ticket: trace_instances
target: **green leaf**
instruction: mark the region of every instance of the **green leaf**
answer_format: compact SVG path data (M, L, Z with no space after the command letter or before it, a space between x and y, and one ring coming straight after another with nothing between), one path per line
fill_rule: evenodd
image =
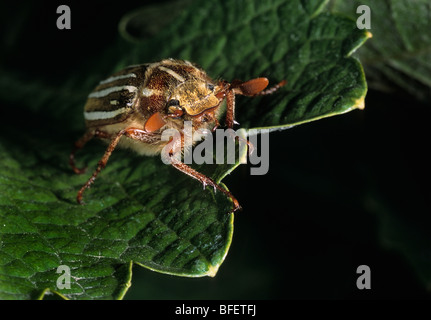
M15 59L14 52L29 44L21 44L19 32L7 48L9 54L0 77L1 103L8 109L8 116L1 119L0 162L0 298L39 298L52 291L68 299L121 299L131 284L132 264L137 264L158 272L189 277L214 276L227 255L232 240L234 215L229 213L232 205L224 195L202 187L190 178L163 164L159 157L143 158L126 151L116 150L94 185L85 195L86 206L75 204L76 193L88 178L88 174L75 176L68 167L69 144L82 133L82 108L87 94L102 77L128 64L148 62L168 57L188 59L202 65L212 77L228 80L267 76L274 84L286 78L289 84L276 94L262 98L237 98L237 117L242 127L248 129L259 128L282 129L363 107L366 90L365 78L360 63L350 55L368 38L368 33L358 30L352 20L340 16L321 12L327 1L230 1L220 2L196 2L154 37L138 43L119 39L99 56L56 76L53 82L49 73L55 74L56 66L46 66L45 73L27 76L24 67L14 69L6 63ZM80 162L93 169L105 149L102 145L92 143L77 155ZM239 158L236 164L219 166L201 166L198 168L219 182L239 165ZM71 288L59 289L57 268L61 265L69 266L71 274ZM126 18L123 22L123 34L128 31ZM7 119L21 119L19 125Z
M333 1L332 6L333 11L345 13L355 19L360 16L356 12L356 8L360 5L366 5L370 8L371 28L374 38L365 45L359 52L359 57L365 68L370 87L385 91L395 92L401 90L406 92L420 100L427 101L431 99L431 18L431 3L427 0L410 1L406 0L389 0L375 1L367 0L365 1Z
M356 108L363 108L366 89L364 75L359 62L349 56L371 35L367 32L358 30L352 20L339 16L320 12L326 1L312 1L307 3L296 1L277 1L261 3L250 1L235 1L231 3L199 5L199 18L195 15L196 10L191 10L174 24L172 28L153 40L134 47L131 54L132 60L125 62L124 65L138 60L138 57L148 57L149 61L155 57L149 54L148 48L160 48L157 52L156 59L171 56L197 61L213 76L231 80L236 78L247 79L258 76L268 76L274 85L285 78L288 82L283 94L265 97L263 102L258 99L247 100L247 108L239 109L237 118L243 128L288 128L295 125L350 111ZM215 15L224 16L219 20L210 18ZM266 106L258 108L258 104Z

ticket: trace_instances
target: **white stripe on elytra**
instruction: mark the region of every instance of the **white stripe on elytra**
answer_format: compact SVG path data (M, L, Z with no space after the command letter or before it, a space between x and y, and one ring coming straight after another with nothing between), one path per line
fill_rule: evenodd
M104 80L99 83L100 85L116 81L117 80L129 78L135 78L137 74L131 73L128 74L116 76L113 76L108 78Z
M157 67L161 70L166 72L172 76L176 79L181 82L183 82L186 80L183 77L174 71L170 69L163 66L161 66Z
M161 91L159 90L151 89L147 88L143 88L142 91L142 95L146 97L149 97L155 94L156 95L161 95Z
M99 91L93 92L87 97L92 98L101 98L106 96L114 92L122 91L123 90L127 90L130 92L135 92L137 91L137 87L133 86L116 86L114 87L110 87Z
M112 111L98 111L88 112L84 112L84 118L87 120L92 121L97 120L101 120L113 118L118 115L126 111L128 108L123 107Z

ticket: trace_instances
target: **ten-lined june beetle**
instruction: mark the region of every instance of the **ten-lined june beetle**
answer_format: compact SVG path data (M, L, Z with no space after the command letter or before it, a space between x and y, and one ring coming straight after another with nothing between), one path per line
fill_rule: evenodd
M90 94L84 108L84 115L87 131L74 145L70 158L70 164L76 174L82 173L86 170L75 167L74 153L80 149L92 138L96 137L109 142L109 146L91 177L77 193L77 203L82 203L83 192L92 184L100 171L105 167L112 152L117 146L130 148L143 155L151 155L160 154L169 141L161 141L162 131L172 128L181 132L181 145L178 144L172 148L182 148L184 144L184 121L192 121L192 131L199 129L216 129L219 125L221 104L225 98L227 103L225 124L229 129L234 126L235 94L250 96L270 94L285 84L285 80L267 90L268 80L264 78L257 78L244 82L236 80L231 83L222 80L214 81L199 67L185 60L167 59L154 63L130 66L102 81ZM198 172L174 157L174 150L169 150L167 155L175 168L197 180L205 186L209 185L221 191L233 201L233 212L240 208L239 203L231 193L218 185L210 178Z

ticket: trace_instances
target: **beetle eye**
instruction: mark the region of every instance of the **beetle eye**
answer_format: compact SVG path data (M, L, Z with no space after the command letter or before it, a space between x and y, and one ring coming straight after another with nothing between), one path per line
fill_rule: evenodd
M214 90L214 85L212 84L207 84L207 88L212 91Z
M171 106L179 106L180 104L179 100L175 99L172 99L168 101L167 105L168 107Z
M183 116L184 112L182 108L181 109L179 100L175 99L172 99L167 102L167 108L168 116L172 118L177 119Z

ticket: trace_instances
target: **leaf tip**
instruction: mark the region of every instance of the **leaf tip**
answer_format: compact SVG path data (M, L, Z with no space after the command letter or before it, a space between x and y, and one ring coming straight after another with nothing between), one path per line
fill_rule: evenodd
M361 109L359 110L364 110L365 108L365 101L364 97L362 97L360 98L355 101L354 108Z
M368 39L373 37L373 34L371 32L367 31L366 32L365 34Z
M211 277L215 277L216 273L217 274L219 267L219 265L214 265L216 266L210 265L208 267L208 271L206 273L207 276Z

